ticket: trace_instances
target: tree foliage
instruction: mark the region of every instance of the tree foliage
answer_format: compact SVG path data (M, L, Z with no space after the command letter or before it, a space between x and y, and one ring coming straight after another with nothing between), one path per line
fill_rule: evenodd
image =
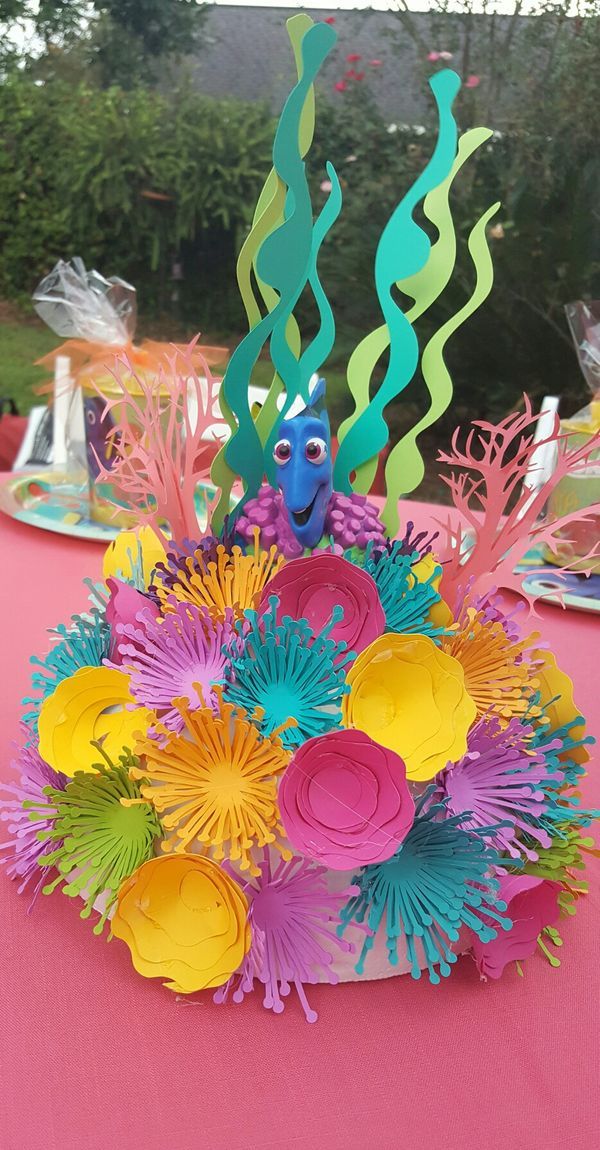
M20 27L22 35L29 27L45 47L46 54L58 51L74 58L82 70L92 68L104 87L117 83L128 89L138 82L158 78L161 61L187 53L197 43L205 10L199 0L39 0L38 4L29 0L0 0L0 29ZM40 57L39 45L32 55L32 61ZM18 55L28 57L26 47Z
M455 381L455 400L449 418L452 424L476 411L492 417L505 413L526 389L536 402L546 393L561 394L565 413L588 402L564 316L565 303L600 295L600 217L598 211L600 108L600 2L586 3L586 18L567 18L568 2L540 4L545 11L534 19L521 18L522 4L514 3L512 16L494 17L492 3L484 4L489 16L478 16L472 0L458 4L437 0L429 17L417 21L405 3L399 3L397 37L411 38L424 83L436 68L454 66L466 82L455 109L461 130L483 123L495 129L493 137L457 179L452 201L462 258L459 271L419 331L422 341L465 301L470 285L465 239L476 218L496 199L502 202L501 213L490 229L496 284L488 301L448 346L448 359ZM345 185L342 217L324 250L321 275L332 295L343 340L353 347L357 323L364 332L378 320L372 284L373 258L378 236L398 198L424 164L434 144L433 102L421 125L384 123L370 91L368 74L360 83L350 78L325 111L321 107L315 159L320 166L327 154L337 166ZM412 421L420 401L418 380L395 415L399 427ZM448 425L436 434L448 435Z
M5 142L0 154L0 295L29 295L39 278L61 257L79 254L106 274L118 274L135 282L145 311L165 307L173 260L183 261L184 286L189 287L189 306L204 323L218 297L223 310L223 285L226 278L235 294L233 270L236 234L247 220L269 165L272 121L263 106L209 99L187 88L168 95L140 87L128 93L118 88L100 90L81 82L76 88L59 79L37 85L27 73L17 72L0 85L0 135ZM209 248L225 247L225 262L215 250L208 260ZM204 266L197 266L205 253Z

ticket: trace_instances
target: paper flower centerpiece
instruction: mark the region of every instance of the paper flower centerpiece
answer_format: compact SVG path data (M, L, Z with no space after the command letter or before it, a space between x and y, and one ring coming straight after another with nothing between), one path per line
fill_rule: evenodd
M128 945L135 970L146 977L161 977L169 989L185 994L221 985L226 982L241 964L250 946L251 932L247 919L248 903L241 889L224 870L207 858L187 854L150 859L122 885L112 923L113 934Z
M430 779L450 761L458 759L466 750L467 733L476 715L476 707L465 688L463 671L458 661L438 649L432 639L426 636L387 634L374 642L360 655L346 677L351 690L343 699L343 720L345 726L358 728L386 747L396 752L405 761L407 777L412 780L425 781Z
M382 861L394 854L409 831L414 817L414 802L407 786L405 765L398 755L375 742L361 731L340 730L309 740L296 750L280 784L279 803L285 831L293 846L303 854L335 870L349 870L354 867Z
M270 596L274 595L278 597L277 618L278 623L286 616L296 619L306 619L317 636L330 622L334 608L339 607L344 612L328 633L331 639L345 644L345 650L359 653L384 632L385 616L376 585L368 573L339 556L326 553L308 558L294 560L288 563L269 581L262 595L259 611L268 608ZM343 650L335 658L335 663L343 659Z
M439 137L381 235L374 263L374 291L382 313L373 331L362 334L348 361L346 417L331 436L322 368L332 354L336 327L317 268L321 247L342 206L341 184L331 163L314 214L307 174L318 71L336 39L331 26L298 13L287 24L299 75L276 130L273 164L239 257L237 276L249 325L219 381L192 344L138 378L134 365L107 352L104 379L114 379L116 392L94 399L112 414L102 477L144 531L120 535L104 561L105 586L91 585L91 607L54 630L52 650L35 662L15 783L0 791L0 819L9 831L0 858L22 889L61 890L82 900L81 914L128 946L135 969L185 995L210 988L223 1010L258 989L268 1010L300 1003L308 1022L317 1017L306 990L312 984L427 970L432 984L447 976L469 944L482 974L491 978L536 950L558 965L548 946L558 916L574 914L587 889L582 873L594 842L582 833L597 817L579 794L591 743L567 676L492 588L524 585L512 569L534 540L550 544L553 524L543 515L555 479L533 494L527 484L537 448L531 405L494 425L481 421L440 457L453 469L446 479L454 504L439 532L399 523L398 501L424 477L418 438L448 408L452 391L444 343L486 297L492 284L488 225L499 205L490 205L464 238L473 264L473 292L421 348L412 320L433 304L452 276L457 245L450 198L454 176L492 133L481 127L459 134L452 108L461 80L445 69L429 81L439 120ZM427 389L421 417L388 447L387 419L408 386ZM600 448L600 434L584 447L558 453L557 477L578 473ZM272 383L259 408L250 392L257 362L270 350ZM312 294L314 321L306 332L295 305ZM368 496L384 477L385 498ZM430 219L434 240L418 221Z

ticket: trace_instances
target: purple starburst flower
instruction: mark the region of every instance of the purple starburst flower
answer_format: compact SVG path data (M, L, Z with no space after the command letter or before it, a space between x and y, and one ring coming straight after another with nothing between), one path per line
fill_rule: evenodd
M255 980L265 987L263 1006L279 1014L284 1010L284 998L289 995L291 986L295 987L308 1023L316 1021L317 1014L308 1003L304 987L324 980L334 985L339 979L332 969L335 948L349 954L354 951L354 946L336 935L340 911L351 891L346 890L338 894L328 893L326 868L298 856L287 861L280 860L273 871L267 848L260 866L260 878L243 886L250 904L249 917L252 927L252 945L239 971L214 993L214 1001L220 1004L226 1001L231 990L233 1001L237 1003L254 990Z
M433 544L439 535L438 531L430 532L422 531L415 533L415 526L413 521L408 520L403 538L397 540L387 539L381 544L372 544L371 554L375 560L383 553L410 556L412 563L416 563L423 559L432 552Z
M451 764L436 777L435 801L447 800L446 806L449 816L469 811L471 816L462 823L463 829L476 831L503 822L508 824L498 828L489 842L500 851L505 851L513 858L524 857L532 862L538 858L537 852L518 837L522 832L537 840L542 848L550 845L550 837L540 824L549 806L544 786L552 777L543 757L531 744L532 729L515 718L503 727L496 716L484 716L469 732L467 753L455 764Z
M137 617L137 624L117 624L118 667L130 674L130 691L137 703L155 712L161 724L176 734L183 730L184 722L181 711L174 703L174 699L184 699L191 710L207 705L218 707L213 688L217 684L224 684L231 674L230 653L238 653L244 638L234 630L232 612L227 612L223 621L215 620L206 608L169 597L166 615L157 617L150 611L141 611Z
M477 612L481 612L485 624L500 623L507 637L513 642L518 643L523 637L519 618L527 609L523 602L519 602L509 611L505 610L494 588L482 595L474 597L470 602Z
M11 767L18 777L18 783L0 783L0 821L8 824L7 828L10 838L0 844L0 863L6 866L9 877L19 881L18 892L22 894L33 878L37 878L29 910L52 867L40 867L37 862L46 849L46 843L39 840L38 834L51 829L54 819L45 815L49 803L43 789L49 786L63 791L69 780L66 776L50 767L41 757L36 745L29 743L21 748L17 759L12 761ZM24 738L31 738L31 733L25 724L20 724Z
M205 536L199 541L184 539L181 544L171 541L164 561L157 562L149 594L159 603L159 598L156 591L157 584L171 591L178 583L181 572L190 575L190 560L192 560L192 571L204 572L208 563L218 561L218 546L224 546L229 550L234 545L235 535L229 516L226 516L223 531L219 537L209 534Z

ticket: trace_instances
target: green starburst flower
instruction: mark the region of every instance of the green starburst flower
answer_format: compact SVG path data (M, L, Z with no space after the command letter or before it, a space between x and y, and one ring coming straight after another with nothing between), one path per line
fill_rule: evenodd
M62 791L52 787L43 788L54 820L50 829L39 833L40 841L49 843L50 849L39 857L39 866L54 866L59 874L41 889L44 894L49 894L62 885L63 893L71 897L82 896L85 902L80 917L88 919L101 895L100 918L93 928L95 934L101 934L114 903L121 883L154 853L154 839L163 832L153 806L142 799L140 788L129 776L130 768L140 763L129 751L124 751L117 765L113 763L99 744L95 744L104 761L94 765L94 772L78 772Z

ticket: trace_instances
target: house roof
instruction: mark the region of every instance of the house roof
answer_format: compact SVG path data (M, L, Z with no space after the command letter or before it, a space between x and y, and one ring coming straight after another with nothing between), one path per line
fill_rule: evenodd
M204 93L217 97L233 96L247 100L265 100L275 113L280 111L295 76L292 54L284 23L295 13L288 8L265 8L249 4L244 6L215 5L208 10L202 35L201 47L192 63L192 80ZM423 62L394 12L356 10L335 12L338 41L322 70L316 85L333 99L342 99L344 95L334 91L334 84L352 67L370 74L370 87L386 118L407 122L418 122L426 107ZM428 18L422 14L412 14L426 38L429 30ZM303 9L316 20L323 20L329 13L309 8ZM358 52L363 59L355 64L347 64L346 55ZM380 67L373 67L368 62L375 59L383 61Z

